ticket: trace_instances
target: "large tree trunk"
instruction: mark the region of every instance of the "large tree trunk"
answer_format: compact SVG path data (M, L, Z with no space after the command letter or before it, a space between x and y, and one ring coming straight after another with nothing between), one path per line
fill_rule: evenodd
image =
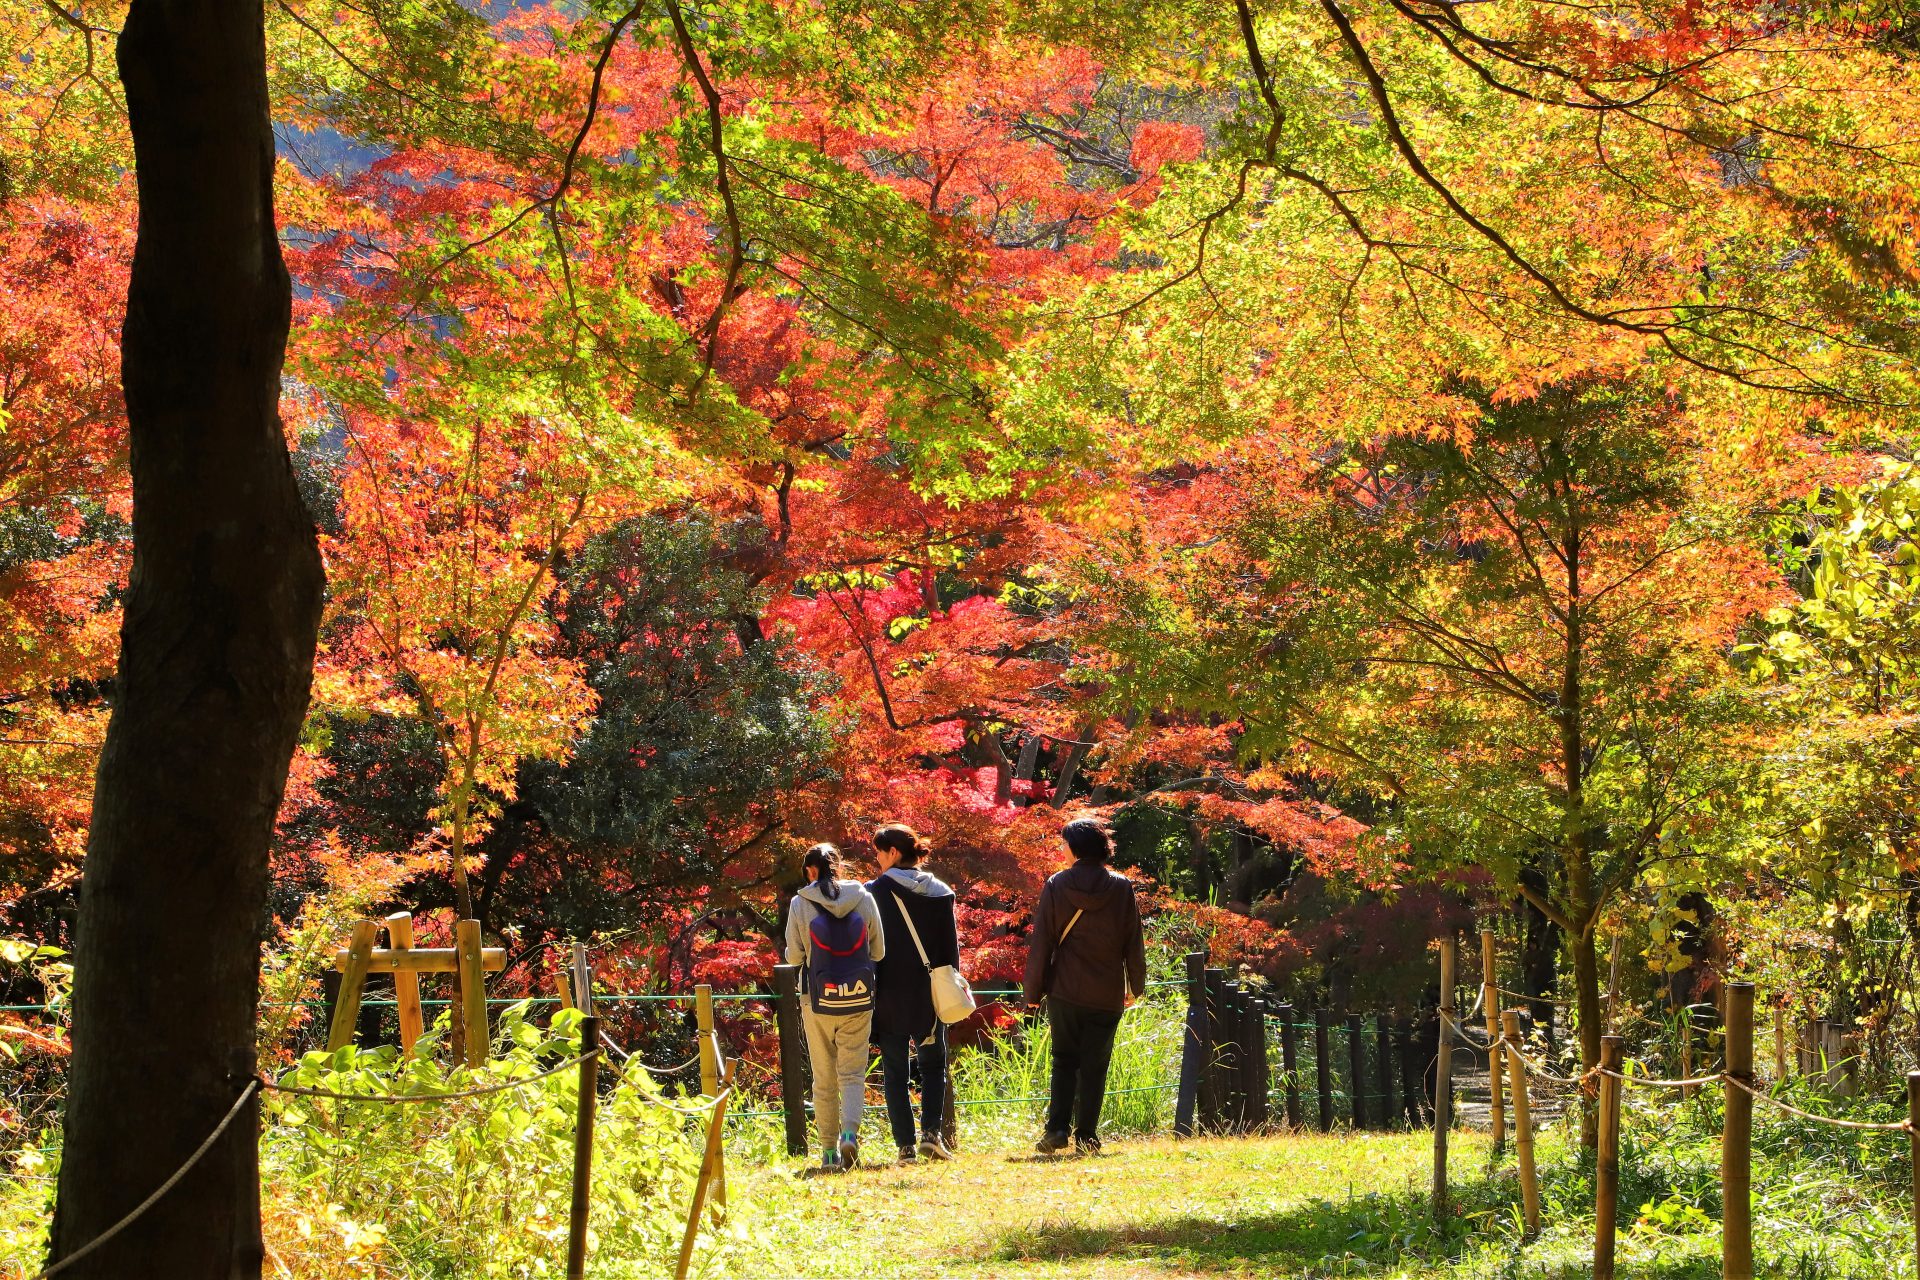
M277 411L291 297L275 231L263 13L260 0L133 0L118 46L135 147L140 219L123 336L123 375L130 430L134 545L115 704L99 769L79 918L72 1068L51 1258L71 1257L159 1187L222 1121L253 1075L259 944L264 921L269 840L309 690L323 584L313 525L298 496ZM186 1177L124 1232L62 1273L66 1280L206 1280L260 1275L256 1108L251 1103Z

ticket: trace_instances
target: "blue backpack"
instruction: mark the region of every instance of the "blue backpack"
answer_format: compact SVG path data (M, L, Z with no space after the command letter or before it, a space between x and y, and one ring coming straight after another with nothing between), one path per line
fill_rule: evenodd
M857 910L840 917L817 908L809 925L808 986L813 1010L820 1015L841 1015L867 1012L873 1008L877 971L868 951L868 929L865 919Z

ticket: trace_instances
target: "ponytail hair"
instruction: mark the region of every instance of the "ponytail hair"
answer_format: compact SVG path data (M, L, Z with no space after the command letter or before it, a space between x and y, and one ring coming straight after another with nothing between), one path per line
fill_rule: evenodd
M803 858L802 869L815 869L818 873L816 881L825 897L831 900L837 899L840 890L836 880L841 868L841 854L839 849L831 843L821 842L809 848Z
M916 832L909 826L899 823L889 823L878 828L873 834L872 842L876 848L895 851L899 858L899 866L914 867L927 852Z

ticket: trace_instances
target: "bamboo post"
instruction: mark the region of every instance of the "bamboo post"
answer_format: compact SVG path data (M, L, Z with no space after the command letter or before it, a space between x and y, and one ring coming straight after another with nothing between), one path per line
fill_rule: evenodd
M1492 1154L1497 1157L1504 1148L1505 1132L1501 1055L1497 1043L1501 1036L1496 967L1496 937L1493 929L1486 928L1481 931L1482 984L1482 1005L1489 1048L1488 1055Z
M592 1013L594 1008L592 989L592 966L588 948L584 943L577 942L572 945L570 966L574 1005L584 1013Z
M1602 1044L1598 1138L1595 1187L1596 1209L1594 1264L1594 1280L1614 1280L1616 1223L1619 1179L1619 1155L1618 1151L1622 1083L1618 1076L1623 1059L1624 1040L1616 1035L1606 1035Z
M711 985L702 983L695 986L695 1007L702 1094L710 1099L717 1095L719 1075Z
M563 959L561 965L551 971L553 988L561 1009L572 1009L576 1007L573 999L571 974L567 962Z
M1723 1274L1726 1280L1753 1280L1753 1257L1751 1233L1751 1136L1752 1096L1741 1086L1752 1086L1753 1008L1753 984L1737 981L1725 985L1725 1088L1721 1175L1723 1198Z
M355 922L352 928L346 964L343 971L328 1038L327 1048L330 1053L352 1043L359 1014L366 977L379 926L374 920L364 919Z
M1318 1118L1320 1131L1325 1132L1331 1131L1333 1125L1334 1107L1329 1051L1329 1030L1330 1016L1327 1010L1318 1008L1315 1012L1314 1038L1318 1093Z
M594 1132L597 1104L599 1019L589 1014L581 1022L581 1058L579 1070L567 1268L567 1280L582 1280L585 1268L588 1222L591 1200L591 1178Z
M394 973L395 999L401 1045L404 1054L411 1055L425 1027L420 999L418 973L404 968L396 968ZM413 919L409 912L398 912L385 917L389 950L396 952L411 951L413 942Z
M1352 1126L1356 1131L1368 1128L1368 1113L1365 1097L1365 1049L1361 1014L1353 1013L1346 1017L1346 1027L1349 1043L1349 1069L1350 1111Z
M1211 1040L1205 988L1206 951L1188 952L1184 958L1187 985L1188 1005L1180 1063L1174 1130L1176 1137L1191 1137L1195 1131L1206 1061Z
M1440 996L1434 1103L1434 1132L1432 1188L1432 1213L1436 1220L1443 1218L1447 1210L1448 1189L1447 1184L1448 1140L1452 1116L1452 1051L1455 1028L1455 980L1456 940L1451 936L1441 939L1439 962Z
M490 1031L487 1013L480 926L477 920L456 921L456 948L461 1005L465 1029L465 1059L470 1067L479 1067L487 1061L490 1049Z
M1376 1077L1380 1107L1380 1128L1394 1129L1397 1116L1394 1085L1393 1045L1389 1018L1384 1014L1375 1014Z
M730 1091L730 1086L714 1098L703 1157L690 1208L675 1274L676 1280L687 1280L701 1215L705 1207L709 1188L723 1161L722 1137L725 1113Z
M1278 1014L1281 1022L1281 1047L1287 1123L1294 1130L1302 1125L1301 1095L1297 1059L1297 1040L1296 1011L1290 1003L1284 1003L1279 1006Z
M1513 1102L1513 1124L1527 1234L1530 1238L1538 1233L1540 1225L1540 1201L1531 1122L1529 1086L1520 1047L1519 1010L1506 1010L1501 1016L1504 1034L1501 1043L1504 1047L1511 1095Z
M1920 1071L1912 1071L1907 1075L1908 1122L1911 1174L1912 1223L1915 1235L1915 1253L1916 1275L1920 1275Z
M1773 1077L1776 1082L1786 1079L1788 1072L1788 1064L1783 1003L1777 999L1772 1006L1773 1066Z
M781 1095L787 1151L791 1157L807 1153L808 1142L801 1013L798 984L800 971L797 966L783 964L774 966L773 977Z

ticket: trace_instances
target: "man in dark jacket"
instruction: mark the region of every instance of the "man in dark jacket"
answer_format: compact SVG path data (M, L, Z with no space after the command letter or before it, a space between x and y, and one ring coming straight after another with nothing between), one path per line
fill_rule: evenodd
M1030 1008L1047 998L1053 1045L1051 1091L1046 1130L1036 1149L1047 1155L1064 1149L1071 1138L1078 1151L1094 1155L1100 1147L1097 1131L1116 1032L1124 1010L1145 988L1145 957L1142 927L1132 882L1107 867L1112 847L1106 832L1090 818L1069 822L1061 834L1076 861L1046 881L1034 913L1023 994Z
M954 890L919 866L925 851L913 829L897 823L879 827L872 840L881 874L866 885L878 906L889 954L879 962L871 1037L881 1054L885 1097L891 1129L902 1163L921 1157L939 1160L952 1158L943 1140L947 1083L947 1044L945 1026L935 1014L930 969L959 964ZM910 1054L917 1062L923 1103L920 1136L916 1144L911 1088Z

